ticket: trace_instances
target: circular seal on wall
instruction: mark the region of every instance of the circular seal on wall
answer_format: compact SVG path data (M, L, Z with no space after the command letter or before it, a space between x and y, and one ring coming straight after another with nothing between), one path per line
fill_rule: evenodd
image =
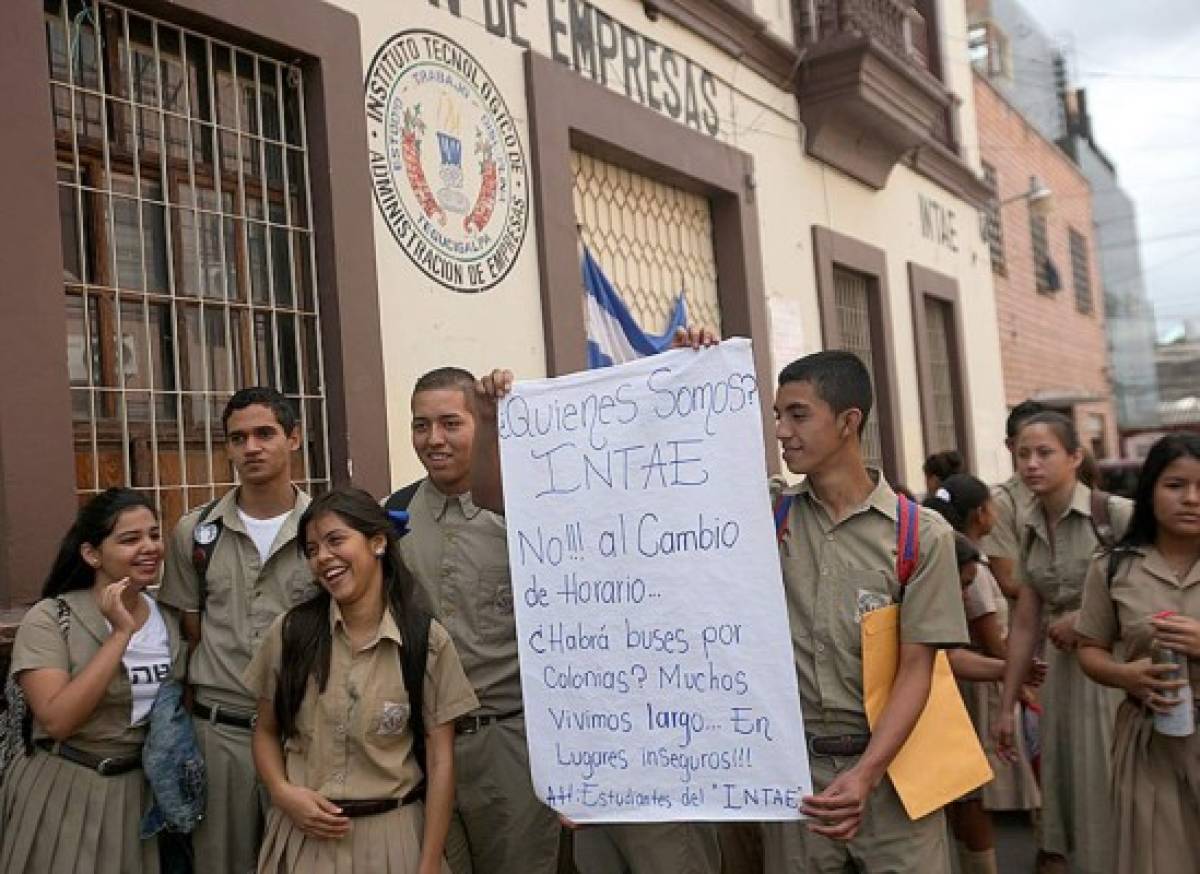
M479 292L495 286L508 274L520 253L528 223L529 201L528 171L518 129L496 85L472 55L452 40L428 30L407 30L391 36L374 55L367 74L365 96L372 185L378 210L401 248L426 275L455 292Z

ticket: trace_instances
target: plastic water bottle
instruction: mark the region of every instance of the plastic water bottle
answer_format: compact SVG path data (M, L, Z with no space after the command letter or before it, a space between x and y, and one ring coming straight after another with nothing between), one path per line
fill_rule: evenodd
M1170 664L1176 668L1170 679L1182 680L1184 684L1173 696L1178 698L1178 703L1168 712L1154 712L1154 726L1156 731L1166 736L1185 737L1192 735L1195 731L1195 711L1193 703L1193 693L1190 683L1188 660L1187 656L1166 647L1156 645L1153 650L1152 659L1155 664ZM1155 618L1165 618L1173 614L1172 610L1157 614Z

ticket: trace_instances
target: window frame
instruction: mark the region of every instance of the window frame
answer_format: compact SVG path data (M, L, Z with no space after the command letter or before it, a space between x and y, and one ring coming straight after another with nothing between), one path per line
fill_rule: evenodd
M1076 312L1085 315L1095 315L1095 300L1091 279L1090 249L1087 237L1072 226L1068 226L1068 242L1072 271L1072 281Z
M932 366L926 339L928 335L927 299L948 306L949 311L947 344L949 357L952 363L951 380L958 450L966 461L968 469L974 469L975 449L973 442L973 428L966 375L968 371L965 353L965 336L960 287L956 279L909 261L907 267L912 311L914 348L917 365L923 439L926 456L943 448L936 445Z
M870 300L868 311L872 341L875 351L873 358L875 372L871 374L875 398L873 414L878 417L884 476L892 483L898 483L904 459L902 424L899 418L898 368L885 251L820 225L812 228L814 257L823 346L826 350L840 348L841 340L836 303L833 269L835 265L867 277Z

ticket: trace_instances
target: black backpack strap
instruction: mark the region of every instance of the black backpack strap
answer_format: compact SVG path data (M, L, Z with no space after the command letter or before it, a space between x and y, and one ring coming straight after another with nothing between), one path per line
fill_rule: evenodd
M383 506L397 531L398 536L402 537L408 533L409 514L408 508L424 479L422 478L398 490L388 497Z
M200 608L203 612L207 591L207 571L223 530L223 521L218 517L209 522L209 519L220 499L218 498L205 505L201 511L192 535L193 542L192 563L198 578Z
M425 731L423 708L423 694L429 647L430 619L426 614L425 620L414 632L412 639L406 638L400 654L402 674L409 698L409 723L412 734L413 752L420 766L423 777L427 774Z
M1116 544L1116 538L1112 523L1109 503L1111 495L1099 489L1092 489L1090 493L1090 506L1091 514L1090 518L1094 533L1101 546L1107 550L1111 550Z

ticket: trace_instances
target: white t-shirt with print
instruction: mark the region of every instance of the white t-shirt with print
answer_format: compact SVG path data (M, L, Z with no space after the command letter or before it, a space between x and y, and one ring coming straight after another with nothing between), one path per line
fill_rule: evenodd
M156 602L143 594L149 609L149 618L132 637L122 658L123 664L130 681L132 697L131 726L139 725L146 720L161 684L170 678L171 671L169 638L166 626Z

